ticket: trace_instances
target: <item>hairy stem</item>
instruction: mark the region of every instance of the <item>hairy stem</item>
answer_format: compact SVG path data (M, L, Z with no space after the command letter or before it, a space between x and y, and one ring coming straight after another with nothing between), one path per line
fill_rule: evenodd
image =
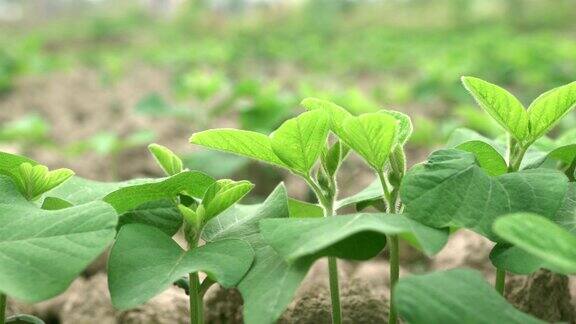
M389 320L389 324L396 324L398 320L397 312L393 304L394 292L394 288L399 279L399 240L397 235L388 235L387 238L388 242L390 267L389 269L390 273L390 290L389 301L390 305ZM383 197L386 207L387 212L392 213L397 213L397 191L390 192L387 181L383 172L378 172L378 176L384 193Z
M203 310L203 301L202 296L200 293L200 284L199 277L197 272L193 273L190 273L189 276L190 292L189 296L190 312L190 322L193 324L200 324L204 323Z
M328 257L328 261L329 279L331 299L332 311L332 324L341 324L342 322L341 306L340 301L338 271L337 262L335 257ZM324 217L330 217L335 215L333 207L334 203L334 197L327 197L319 186L315 182L310 176L304 178L304 179L311 189L312 189L324 211Z
M504 295L505 282L506 276L506 271L502 269L498 268L497 269L496 276L495 287L496 291L501 295Z
M7 301L7 296L4 294L0 293L0 324L4 324L5 322L6 305Z

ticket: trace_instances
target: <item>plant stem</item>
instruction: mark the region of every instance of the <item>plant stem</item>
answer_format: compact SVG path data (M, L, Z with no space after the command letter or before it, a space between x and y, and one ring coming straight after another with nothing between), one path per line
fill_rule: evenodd
M393 304L394 292L394 288L399 279L399 241L397 235L387 235L389 254L390 287L389 304L390 305L389 318L389 324L395 324L398 322L398 318L396 309ZM383 191L383 198L386 205L387 212L392 213L397 213L396 203L397 199L396 194L391 193L388 188L388 183L383 172L377 172L380 180Z
M197 272L191 273L189 275L190 293L189 291L190 311L190 318L191 324L204 324L203 309L203 302L202 297L200 293L200 284L199 277Z
M332 324L338 324L342 323L342 319L339 290L339 283L337 263L337 259L334 257L328 257L329 278L331 299L332 309Z
M0 324L4 324L5 322L5 314L6 310L7 298L5 294L0 293Z
M335 257L328 257L329 282L330 288L332 311L332 324L341 324L342 322L341 306L340 301L338 272L337 261ZM320 188L310 176L305 176L304 179L315 194L324 211L324 217L329 217L334 216L334 211L333 207L334 203L334 197L326 197Z
M506 275L506 271L502 269L498 268L497 267L495 286L495 288L498 293L503 296L504 294L505 283Z

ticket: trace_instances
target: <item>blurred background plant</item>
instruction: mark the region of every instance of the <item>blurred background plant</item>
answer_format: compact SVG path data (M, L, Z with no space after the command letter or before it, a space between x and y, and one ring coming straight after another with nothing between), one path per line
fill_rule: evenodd
M126 0L0 0L0 147L35 157L50 155L48 162L73 167L80 175L105 179L134 177L154 173L153 168L135 162L144 156L146 143L153 138L184 155L187 166L225 177L241 174L260 184L283 175L251 175L248 161L207 152L191 152L186 140L192 132L210 127L238 127L267 133L293 114L301 99L311 96L332 100L356 113L370 112L383 108L397 109L413 116L416 131L408 148L413 160L421 160L430 150L439 145L459 126L470 127L489 137L499 136L501 130L474 106L460 85L460 75L475 75L513 89L522 89L520 96L525 103L542 91L574 80L576 73L576 24L573 0L196 0ZM573 127L576 117L570 115L555 134ZM92 170L97 162L107 165L106 172ZM119 174L117 169L130 169Z

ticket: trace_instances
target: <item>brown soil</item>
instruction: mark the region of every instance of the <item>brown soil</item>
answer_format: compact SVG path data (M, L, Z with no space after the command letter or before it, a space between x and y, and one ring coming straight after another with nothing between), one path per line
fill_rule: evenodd
M568 276L553 273L547 270L539 270L533 274L526 276L510 278L507 282L505 294L508 300L519 309L548 322L561 322L576 323L576 310L571 303L569 280Z

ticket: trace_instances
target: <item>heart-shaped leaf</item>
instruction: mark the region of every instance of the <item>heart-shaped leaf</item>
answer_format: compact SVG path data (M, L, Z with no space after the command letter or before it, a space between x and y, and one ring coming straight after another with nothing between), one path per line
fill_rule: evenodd
M50 298L64 291L76 276L98 256L114 238L117 219L117 215L110 206L102 202L95 202L55 211L48 211L40 209L25 199L8 178L0 176L0 246L0 291L18 299L30 302L36 302Z
M166 174L170 176L174 175L183 171L183 164L181 159L169 149L161 145L157 144L152 144L148 146L149 150L154 157L157 162Z
M484 324L495 323L513 323L522 324L543 322L527 314L521 312L512 306L487 283L479 272L473 270L456 269L422 275L414 275L401 279L395 289L395 298L394 302L401 317L408 323L417 324L438 323L449 324L472 323Z
M255 260L253 266L239 284L238 288L243 296L244 303L243 310L245 323L274 323L291 301L298 287L311 266L311 262L305 262L289 264L270 246L264 241L259 231L258 222L263 219L276 218L289 218L288 198L284 186L280 184L270 195L263 204L248 206L237 205L207 223L204 229L202 238L207 242L215 242L227 239L246 239L255 251Z
M476 100L480 107L484 110L518 141L522 141L529 136L529 117L527 111L519 100L506 90L496 85L474 77L462 77L462 81L464 86Z
M237 284L248 270L253 262L253 251L249 244L241 240L224 240L207 244L189 251L184 250L166 234L156 228L141 224L131 224L123 227L120 231L111 252L108 264L108 270L109 286L113 305L119 309L127 309L140 305L169 287L176 280L187 274L200 271L205 272L224 287L230 288Z
M572 82L572 83L547 91L532 102L528 109L530 124L530 138L532 142L544 135L553 127L557 124L557 122L576 106L576 82Z
M448 231L428 227L412 220L402 215L367 213L322 218L274 219L260 221L261 232L265 240L290 263L302 258L317 258L325 256L332 256L345 259L360 260L367 260L378 254L384 247L386 243L386 235L410 233L414 235L419 244L429 256L438 252L446 243L448 236Z
M277 157L287 166L298 174L303 175L308 175L310 171L314 166L326 144L330 123L329 116L323 111L317 110L304 113L296 117L286 121L274 132L270 136L272 150Z
M550 220L538 215L526 213L517 213L500 218L494 224L494 231L500 236L509 242L531 254L536 256L541 259L546 261L546 267L554 271L569 274L576 273L576 236Z
M516 212L533 212L554 219L562 206L562 201L568 192L567 178L558 171L545 169L525 170L493 177L487 174L478 164L474 155L468 152L451 149L434 152L425 164L416 166L407 173L401 185L400 193L408 216L424 224L434 227L443 227L452 226L469 228L496 242L502 241L492 230L492 223L500 216Z

